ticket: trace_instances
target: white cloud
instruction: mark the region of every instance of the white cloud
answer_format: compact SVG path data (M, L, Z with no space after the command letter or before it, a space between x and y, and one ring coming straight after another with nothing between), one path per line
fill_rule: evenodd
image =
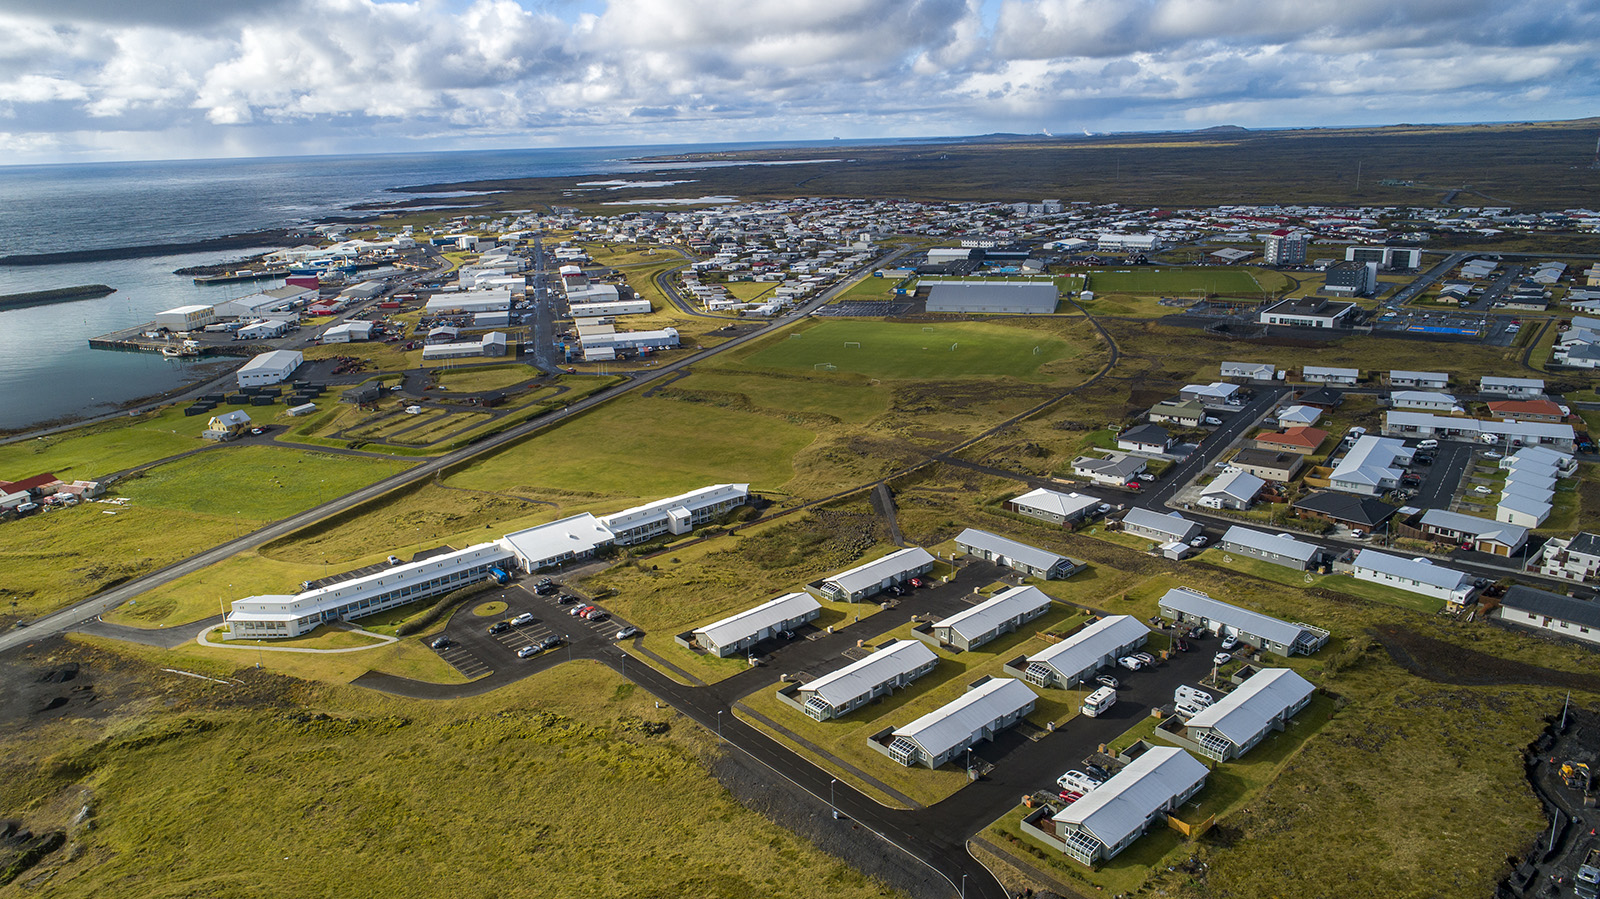
M0 0L0 114L10 132L0 162L131 153L167 155L349 151L419 147L979 133L999 130L1176 128L1225 123L1269 125L1559 117L1581 110L1596 92L1600 9L1586 0L1547 0L1535 11L1479 0L866 0L247 0L57 0Z

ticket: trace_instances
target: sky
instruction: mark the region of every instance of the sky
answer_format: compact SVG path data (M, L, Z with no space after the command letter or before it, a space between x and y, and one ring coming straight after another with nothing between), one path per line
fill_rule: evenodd
M1568 119L1594 115L1600 92L1600 0L807 0L0 0L0 164L698 142L1177 130L1232 124L1249 128Z

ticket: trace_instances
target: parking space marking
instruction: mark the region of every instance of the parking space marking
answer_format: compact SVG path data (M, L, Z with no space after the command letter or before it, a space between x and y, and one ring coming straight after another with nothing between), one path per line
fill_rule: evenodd
M491 667L485 663L474 654L460 647L452 649L446 649L439 652L440 656L460 673L469 678L474 678L482 674L492 671Z

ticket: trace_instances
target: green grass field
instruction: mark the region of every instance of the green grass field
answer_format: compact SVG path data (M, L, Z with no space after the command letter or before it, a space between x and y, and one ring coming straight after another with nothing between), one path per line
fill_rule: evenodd
M673 384L676 389L734 393L758 407L774 411L833 416L848 424L864 424L887 411L892 398L892 390L883 384L871 384L867 378L850 379L839 377L837 373L819 373L815 376L787 374L777 376L760 373L736 373L697 368L692 375Z
M565 897L694 896L709 899L860 899L898 895L743 806L711 775L704 760L719 752L711 737L597 664L577 663L546 672L481 698L420 704L344 687L298 690L294 698L312 714L287 714L268 707L218 708L224 700L199 700L187 714L140 712L6 743L10 764L31 772L0 787L5 808L36 808L40 826L65 826L84 785L93 785L94 825L78 835L87 851L56 863L47 891L58 898L136 894L151 899L186 896L413 895L438 891L474 896L560 895Z
M1264 293L1262 286L1248 270L1229 267L1200 267L1140 266L1123 269L1098 269L1089 271L1087 289L1097 294L1154 294L1183 296L1197 290L1203 290L1209 293L1231 295L1251 295Z
M653 397L627 396L586 415L479 460L445 482L450 485L485 490L513 492L550 489L629 497L657 498L716 483L749 482L756 489L779 488L794 476L792 456L814 440L812 431L768 417Z
M819 365L832 364L840 371L887 379L956 379L994 376L1037 379L1041 365L1079 355L1080 349L1053 335L1006 326L980 323L948 323L925 325L864 321L825 321L803 330L791 331L771 341L743 360L746 368L814 371Z
M369 458L300 451L262 446L227 447L159 466L118 484L117 494L130 497L135 505L263 522L275 520L338 497L407 468L406 464Z
M206 416L185 417L180 407L173 406L156 413L77 428L49 436L0 445L0 479L17 480L44 472L52 472L65 479L98 479L115 472L209 445L198 437L206 425Z
M460 393L494 390L520 384L540 376L539 370L525 364L507 364L509 365L467 366L437 371L435 376L442 390Z

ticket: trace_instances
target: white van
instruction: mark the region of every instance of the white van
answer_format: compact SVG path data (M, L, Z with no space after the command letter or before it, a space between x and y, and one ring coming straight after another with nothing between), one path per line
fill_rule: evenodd
M1090 717L1096 717L1115 705L1117 700L1117 692L1109 687L1101 687L1090 694L1084 700L1080 710L1083 715Z
M1424 439L1418 443L1417 448L1425 451L1438 449L1439 445L1439 440L1435 439Z
M1174 701L1179 704L1191 704L1203 708L1209 707L1214 702L1212 695L1201 689L1185 685L1180 685L1174 691Z
M1085 794L1090 793L1101 784L1083 772L1075 770L1070 770L1058 778L1057 785L1064 790L1070 790Z
M1204 711L1204 708L1190 702L1181 702L1176 705L1175 710L1178 715L1186 719L1194 717Z

